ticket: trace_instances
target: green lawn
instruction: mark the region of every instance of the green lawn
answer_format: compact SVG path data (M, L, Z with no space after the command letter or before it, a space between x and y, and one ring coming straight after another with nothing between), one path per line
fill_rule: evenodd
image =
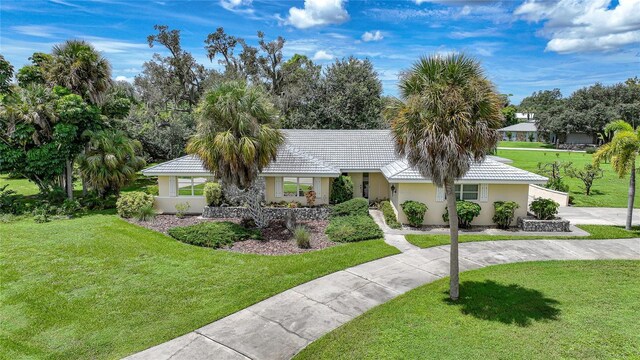
M513 235L495 235L473 234L460 234L458 242L494 241L499 240L515 240L538 239L609 239L632 238L640 238L640 227L628 232L622 227L602 225L578 225L577 227L589 232L589 236L580 237L554 236L524 236L515 234ZM411 234L405 236L407 241L419 247L424 248L450 244L450 238L448 234L425 235Z
M420 287L370 311L314 342L298 355L297 359L551 359L640 359L640 276L640 261L552 261L508 264L461 273L461 298L455 305L448 301L448 278Z
M7 174L0 174L0 187L7 184L9 185L8 189L14 190L19 194L27 196L37 195L39 192L37 185L29 180L23 178L13 179L9 178ZM123 192L136 191L144 191L148 185L157 185L157 178L153 177L146 177L139 173L137 178L130 184L122 189ZM81 181L78 180L74 182L74 194L79 195L81 194L82 186Z
M626 177L621 179L613 172L610 164L602 164L601 168L604 170L604 178L595 180L592 190L592 194L589 196L584 195L583 184L579 179L565 177L566 182L570 187L570 193L574 196L575 206L590 207L627 207L628 181L630 180ZM538 172L537 165L540 162L545 163L552 162L556 160L572 162L575 167L581 168L586 164L592 162L592 155L582 152L554 152L553 150L545 151L500 150L495 155L513 160L511 165L529 171L534 172ZM637 191L635 201L635 206L640 208L640 191Z
M81 218L37 224L31 219L0 225L0 358L89 359L116 359L174 338L306 281L364 262L397 253L396 249L379 240L348 244L300 255L282 256L247 255L198 247L181 243L167 236L127 223L114 215L92 214Z
M537 142L515 141L500 141L498 145L498 147L516 148L550 148L550 149L554 148L554 144L549 144L542 142Z

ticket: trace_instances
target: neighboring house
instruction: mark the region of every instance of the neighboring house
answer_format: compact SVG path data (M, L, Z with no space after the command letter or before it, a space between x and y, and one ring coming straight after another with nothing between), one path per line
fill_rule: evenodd
M538 133L536 125L534 122L522 122L516 124L505 127L498 130L501 135L503 141L538 141Z
M519 123L520 122L533 122L534 120L534 113L521 113L517 112L515 116Z
M595 144L594 138L592 135L585 133L572 131L565 133L558 133L542 134L538 131L536 123L532 121L527 122L522 122L502 128L498 130L503 141L546 141L552 144L585 145L591 145Z
M363 197L372 201L390 198L398 214L399 222L408 223L400 205L409 199L425 203L428 207L424 224L443 225L442 215L446 207L444 189L435 186L429 179L422 176L396 155L393 140L388 130L283 130L286 136L286 143L280 147L276 159L259 175L265 179L265 199L267 203L286 201L306 202L304 193L313 187L317 197L316 204L328 204L332 180L342 174L350 176L354 185L354 197ZM483 207L481 214L473 223L477 225L492 225L493 201L514 201L520 204L515 216L522 216L526 214L530 184L546 184L547 178L504 164L502 158L490 158L481 163L473 164L467 175L457 181L457 198L477 202ZM155 204L160 212L175 213L175 204L189 201L192 211L201 212L205 205L202 189L205 182L213 179L196 156L186 156L142 170L145 176L158 176L159 192Z

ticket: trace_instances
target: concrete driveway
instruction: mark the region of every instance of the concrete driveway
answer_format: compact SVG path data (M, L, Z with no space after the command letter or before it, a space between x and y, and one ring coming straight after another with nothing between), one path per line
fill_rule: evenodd
M572 225L586 224L599 225L613 225L624 226L626 221L626 208L604 208L582 207L560 207L559 212L560 217L570 220ZM640 209L634 209L633 216L633 225L640 225Z

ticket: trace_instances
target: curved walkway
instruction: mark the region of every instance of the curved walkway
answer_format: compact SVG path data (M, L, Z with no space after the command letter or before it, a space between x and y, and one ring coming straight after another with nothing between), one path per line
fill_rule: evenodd
M368 310L414 288L448 276L449 264L449 245L423 249L407 249L402 253L352 267L300 285L180 337L133 355L129 359L289 359L313 341ZM618 240L531 240L472 242L460 244L460 272L492 265L528 261L559 260L627 259L640 260L640 239L622 239Z

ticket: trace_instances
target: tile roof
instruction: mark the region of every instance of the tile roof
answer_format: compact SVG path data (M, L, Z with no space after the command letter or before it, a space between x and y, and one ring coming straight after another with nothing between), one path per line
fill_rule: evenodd
M270 163L268 167L263 170L262 174L313 174L333 176L340 176L340 170L288 144L286 144L278 149L276 160Z
M517 124L511 125L497 130L503 132L509 131L522 132L535 132L537 131L537 127L535 123L531 122L522 122Z
M210 172L206 169L204 167L200 158L194 155L187 155L182 157L178 158L146 168L141 172L146 176L152 176L168 174L175 175L180 175L182 174L187 175L210 174Z

